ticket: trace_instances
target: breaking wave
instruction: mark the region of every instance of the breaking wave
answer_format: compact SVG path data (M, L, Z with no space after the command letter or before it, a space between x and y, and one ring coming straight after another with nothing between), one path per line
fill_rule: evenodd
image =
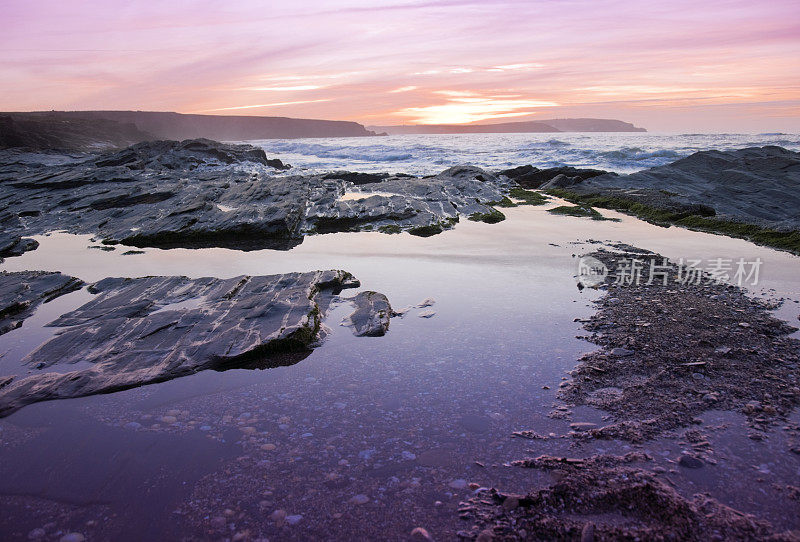
M481 134L384 136L353 138L329 138L256 141L272 157L276 157L296 167L288 173L340 170L404 173L419 175L436 174L451 166L468 164L491 170L499 170L526 164L542 167L568 166L597 168L622 173L627 173L667 164L698 151L713 149L733 149L754 146L776 145L800 152L800 134L771 133L767 134L721 134L583 133L579 134L559 133L557 139L550 134Z

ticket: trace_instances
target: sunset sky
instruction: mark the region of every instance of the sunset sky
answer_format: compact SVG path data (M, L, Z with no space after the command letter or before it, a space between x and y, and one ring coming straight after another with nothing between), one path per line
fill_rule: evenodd
M0 110L133 109L354 120L366 124L498 122L584 116L621 119L657 131L800 131L800 1L678 0L657 3L631 0L471 1L467 0L313 1L90 1L4 0L0 22Z

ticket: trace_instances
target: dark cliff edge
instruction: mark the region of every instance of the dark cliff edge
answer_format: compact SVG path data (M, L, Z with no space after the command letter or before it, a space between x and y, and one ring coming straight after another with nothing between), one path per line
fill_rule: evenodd
M0 113L0 148L26 148L31 150L94 151L125 147L139 142L160 139L180 140L200 138L225 141L322 137L360 137L377 135L356 122L290 118L282 117L197 115L168 112L122 111L49 111L51 112Z
M574 119L558 119L488 124L452 125L406 125L384 126L368 126L367 129L379 132L384 132L390 135L411 134L451 134L474 133L548 133L571 132L646 132L646 129L637 127L630 123L612 119L576 118Z

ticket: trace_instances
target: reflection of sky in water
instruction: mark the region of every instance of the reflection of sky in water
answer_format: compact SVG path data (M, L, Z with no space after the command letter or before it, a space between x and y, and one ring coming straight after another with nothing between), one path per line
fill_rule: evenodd
M454 230L430 238L372 233L351 233L311 236L292 251L171 250L145 249L145 254L123 256L124 246L110 252L87 250L89 237L58 234L39 238L40 249L3 263L4 270L38 269L59 270L91 282L107 276L174 275L226 277L338 268L353 272L365 288L385 293L396 308L414 305L431 296L436 299L433 319L418 318L419 308L392 320L389 333L383 338L357 338L338 324L352 310L345 304L335 305L325 323L332 331L325 343L297 365L262 371L209 372L111 395L32 405L0 424L73 424L76 417L100 417L122 424L148 412L164 408L189 409L192 416L211 424L224 413L260 409L263 417L291 414L293 427L275 431L282 442L303 442L299 453L309 459L290 468L295 475L310 478L334 467L315 454L321 446L316 438L334 439L342 455L354 464L366 463L358 454L371 449L368 467L394 465L401 450L446 450L452 462L444 469L451 478L476 478L523 491L534 472L475 471L474 461L492 464L518 458L534 447L541 453L571 453L568 440L534 442L508 438L513 430L527 429L564 434L570 422L548 418L559 383L581 354L594 348L574 337L585 333L574 319L589 317L595 292L575 288L576 255L591 250L593 245L570 245L572 241L591 239L621 241L657 251L671 258L690 257L763 258L762 287L776 289L776 294L800 298L798 258L741 241L673 228L663 229L626 217L617 223L548 215L542 208L524 207L503 210L509 219L494 226L463 221ZM80 305L88 294L83 291L47 308L47 319L37 314L20 329L0 338L0 352L47 335L40 327L59 311ZM588 409L576 410L574 421L600 421L601 414ZM85 430L96 436L120 430L98 423ZM797 318L798 306L790 302L782 311L787 318ZM73 468L102 477L75 458ZM12 464L26 465L24 458L11 454ZM146 477L149 466L138 465L135 472ZM189 446L178 438L163 445ZM113 443L105 443L107 454L115 453ZM612 451L617 445L606 443L600 446ZM362 492L355 486L348 493Z

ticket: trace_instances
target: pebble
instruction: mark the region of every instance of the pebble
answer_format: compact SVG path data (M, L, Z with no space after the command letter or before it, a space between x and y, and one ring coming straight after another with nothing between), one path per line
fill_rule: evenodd
M422 308L429 307L435 304L436 302L434 298L427 298L424 300L415 307L420 308Z
M129 422L125 424L124 427L130 429L138 429L142 427L140 423L136 422Z
M273 511L270 517L278 526L282 526L287 516L286 510L279 509L274 511Z
M348 501L352 504L358 505L362 505L367 503L371 500L366 495L362 494L359 494L354 496Z
M276 445L269 443L267 443L260 446L261 450L268 451L272 451L276 449Z
M436 315L436 312L432 310L426 310L418 313L418 317L423 318L430 318Z
M65 535L60 538L58 542L85 542L85 537L82 533L73 532Z
M457 479L452 481L448 484L450 488L457 489L462 489L466 488L468 484L466 480L462 479Z
M632 356L634 353L633 351L623 348L613 348L611 351L611 355L615 356L620 357Z
M404 460L415 460L417 455L409 451L404 451L400 454Z
M258 430L254 427L251 426L241 427L240 429L243 433L248 434L253 434Z
M158 419L163 423L172 424L170 423L175 423L178 419L174 416L167 415L162 417Z
M299 514L295 514L297 515L290 515L286 517L286 522L290 525L295 525L300 522L303 518L303 516Z
M199 430L204 431L211 431L212 429L212 427L208 425L204 425L199 427Z
M27 538L30 540L36 540L42 538L46 536L46 531L42 528L35 528L29 532Z
M412 539L432 541L433 539L429 532L425 529L421 527L416 527L411 531L410 535Z

